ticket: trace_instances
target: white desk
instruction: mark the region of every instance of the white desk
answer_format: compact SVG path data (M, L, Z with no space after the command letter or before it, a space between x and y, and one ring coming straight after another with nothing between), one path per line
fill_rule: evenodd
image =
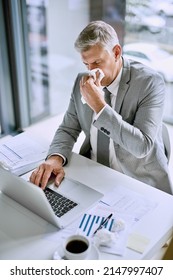
M94 162L76 154L73 154L68 166L65 167L66 175L84 183L104 193L119 185L120 185L133 190L143 195L147 198L153 198L154 201L158 203L158 206L133 226L133 231L149 238L150 242L143 254L138 253L128 248L124 257L102 253L100 255L100 259L150 259L165 243L173 233L173 197L167 194L149 186ZM59 241L54 238L57 232L57 228L56 228L2 194L0 194L0 259L52 259L53 253L57 247Z

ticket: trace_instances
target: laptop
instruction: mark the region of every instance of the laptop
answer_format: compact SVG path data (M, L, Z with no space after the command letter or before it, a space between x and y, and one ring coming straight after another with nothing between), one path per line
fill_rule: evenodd
M33 212L52 224L59 228L64 228L80 216L84 212L99 201L103 196L103 194L79 182L75 181L70 178L65 177L59 187L56 187L53 182L49 184L44 191L40 188L32 183L28 182L22 178L18 177L9 171L4 169L0 167L0 190L6 195L20 204ZM61 201L56 204L58 200ZM58 210L58 213L55 212Z

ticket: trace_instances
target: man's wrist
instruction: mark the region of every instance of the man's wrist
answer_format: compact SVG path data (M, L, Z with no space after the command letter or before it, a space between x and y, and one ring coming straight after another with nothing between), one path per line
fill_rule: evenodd
M107 103L97 114L96 112L95 120L99 117L107 105Z
M56 159L57 161L57 158L62 165L63 166L64 166L67 160L66 159L63 155L58 153L56 153L48 155L47 159L46 157L47 160L51 158L53 159L53 156L55 160Z
M97 106L94 111L95 111L96 114L98 114L103 110L106 105L106 103L103 103L99 105L98 103Z

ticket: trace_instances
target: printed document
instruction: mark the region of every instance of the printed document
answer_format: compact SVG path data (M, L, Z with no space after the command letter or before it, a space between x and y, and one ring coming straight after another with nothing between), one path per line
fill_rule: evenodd
M2 144L0 146L0 165L6 169L9 170L17 175L21 175L33 169L37 166L38 166L40 162L44 160L47 154L48 149L49 145L46 141L38 138L38 139L26 132L24 132L20 134L11 138Z

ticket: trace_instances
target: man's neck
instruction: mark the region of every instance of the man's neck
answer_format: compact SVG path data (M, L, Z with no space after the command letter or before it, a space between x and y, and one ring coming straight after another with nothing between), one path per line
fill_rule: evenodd
M122 58L121 56L119 60L118 58L118 61L116 63L116 70L117 70L113 80L112 80L110 84L105 87L108 87L115 81L119 74L122 68L122 63L123 65Z

